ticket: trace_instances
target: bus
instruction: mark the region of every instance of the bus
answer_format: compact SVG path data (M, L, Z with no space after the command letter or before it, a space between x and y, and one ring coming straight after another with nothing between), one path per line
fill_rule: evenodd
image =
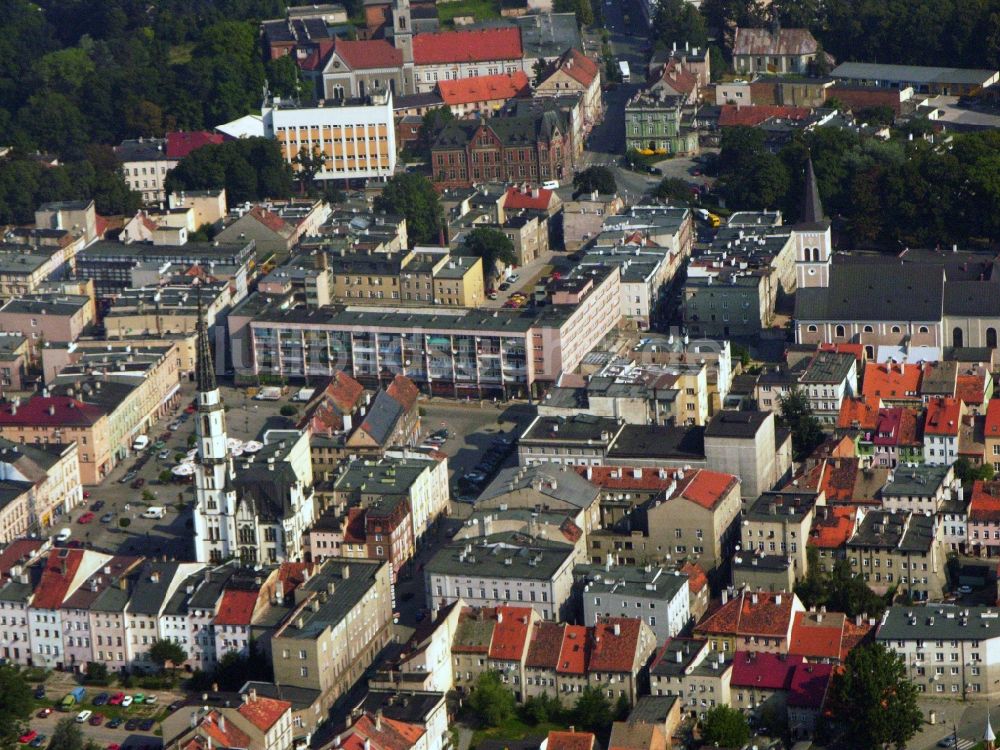
M621 76L621 80L626 83L630 81L630 68L628 62L624 60L619 60L619 68Z

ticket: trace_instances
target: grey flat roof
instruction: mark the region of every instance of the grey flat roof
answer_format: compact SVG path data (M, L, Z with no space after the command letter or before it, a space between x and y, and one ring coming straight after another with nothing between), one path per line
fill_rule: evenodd
M575 554L574 546L535 538L516 532L507 532L495 534L477 539L475 545L464 542L451 544L439 551L426 565L426 570L432 574L489 577L511 579L550 580L569 558ZM466 552L467 547L471 547L471 551Z
M550 442L585 442L599 445L609 443L623 427L616 419L585 414L581 414L569 417L555 416L538 416L519 439L520 443L537 441Z
M942 485L949 472L949 466L940 466L921 465L913 467L899 466L891 474L891 478L884 486L881 492L882 496L933 496Z
M575 565L573 576L586 581L585 594L613 593L641 599L653 599L661 601L670 601L684 586L688 579L687 574L659 567L653 567L647 571L645 567L627 566L614 566L608 571L603 565Z
M431 332L436 330L459 331L487 331L499 333L523 334L538 323L538 316L530 311L486 311L464 310L454 312L404 311L398 309L369 307L365 308L340 305L332 305L313 310L298 308L283 311L274 309L264 310L253 322L262 323L341 327L346 326L372 330L379 329L410 329L419 328Z
M374 585L377 573L386 562L355 559L328 558L321 570L299 588L315 595L329 590L328 584L333 584L333 592L324 601L320 598L319 610L315 611L307 607L299 611L299 617L293 620L275 636L299 639L314 639L320 636L325 629L334 627L341 622ZM343 567L349 567L349 576L343 577ZM300 617L303 623L301 629L296 622Z
M876 635L877 640L985 640L1000 636L1000 609L993 607L972 607L935 604L931 606L896 606L888 608Z
M930 84L935 83L954 83L983 85L998 73L993 70L903 65L856 62L844 62L832 70L831 77L839 78L896 81L906 83Z

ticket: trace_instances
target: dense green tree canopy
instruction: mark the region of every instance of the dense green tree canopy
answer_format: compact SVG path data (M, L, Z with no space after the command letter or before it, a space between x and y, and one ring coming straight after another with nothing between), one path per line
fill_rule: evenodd
M33 705L30 687L16 668L8 664L0 665L0 750L12 750L17 747L17 739L30 715Z
M516 264L516 256L513 244L509 237L499 230L489 227L477 227L466 235L463 242L463 248L465 252L483 259L483 271L487 278L492 278L495 274L495 268L498 261L508 265Z
M228 200L238 202L274 197L288 197L292 191L292 170L284 161L277 142L263 138L247 138L202 147L181 160L177 167L168 173L166 184L167 191L226 188Z
M429 180L424 176L414 173L405 173L396 175L389 179L381 195L375 199L375 210L404 215L407 221L407 232L410 245L421 244L436 244L440 242L440 234L442 227L443 213L438 196Z
M617 192L617 184L612 170L602 166L592 166L574 175L573 183L576 194L589 193L595 190L604 194L613 194Z
M745 716L740 710L723 705L719 705L710 709L706 713L701 725L702 737L704 743L710 746L733 748L742 747L750 740L750 730Z
M846 728L850 747L860 750L872 750L891 747L902 749L923 725L923 715L917 703L917 687L906 677L906 667L902 657L878 642L855 648L847 658L844 671L836 675L831 690L831 701L835 716Z
M513 693L503 684L498 673L494 671L488 671L483 673L478 677L467 704L475 713L481 722L488 726L498 726L515 714L516 704Z

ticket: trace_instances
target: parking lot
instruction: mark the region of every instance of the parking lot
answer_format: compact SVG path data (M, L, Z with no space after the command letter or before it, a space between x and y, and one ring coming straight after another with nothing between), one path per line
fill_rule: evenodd
M168 706L180 698L180 694L164 691L126 691L133 700L140 694L144 700L141 704L133 702L129 707L107 703L120 691L111 688L87 687L84 700L64 712L55 707L71 687L63 684L66 680L56 680L46 684L46 698L35 700L36 706L28 723L28 734L21 736L35 742L34 747L44 747L59 722L67 718L76 719L86 741L91 741L102 749L117 745L124 750L128 748L135 750L156 750L162 746L162 738L157 734L160 730L160 721L170 712ZM81 711L91 712L83 722L79 720ZM153 697L156 702L151 705L145 702L146 697Z

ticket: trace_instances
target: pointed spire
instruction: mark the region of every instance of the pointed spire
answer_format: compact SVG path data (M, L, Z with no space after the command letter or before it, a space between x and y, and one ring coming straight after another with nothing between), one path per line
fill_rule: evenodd
M996 739L997 738L991 725L989 710L987 713L987 722L983 737L984 742L986 742L991 749Z
M202 393L217 390L217 385L214 372L212 353L209 341L202 303L201 294L201 287L200 282L197 286L197 330L196 353L196 376L198 391Z
M811 156L807 159L805 182L805 188L802 212L800 219L800 223L819 223L825 221L823 209L812 161Z

